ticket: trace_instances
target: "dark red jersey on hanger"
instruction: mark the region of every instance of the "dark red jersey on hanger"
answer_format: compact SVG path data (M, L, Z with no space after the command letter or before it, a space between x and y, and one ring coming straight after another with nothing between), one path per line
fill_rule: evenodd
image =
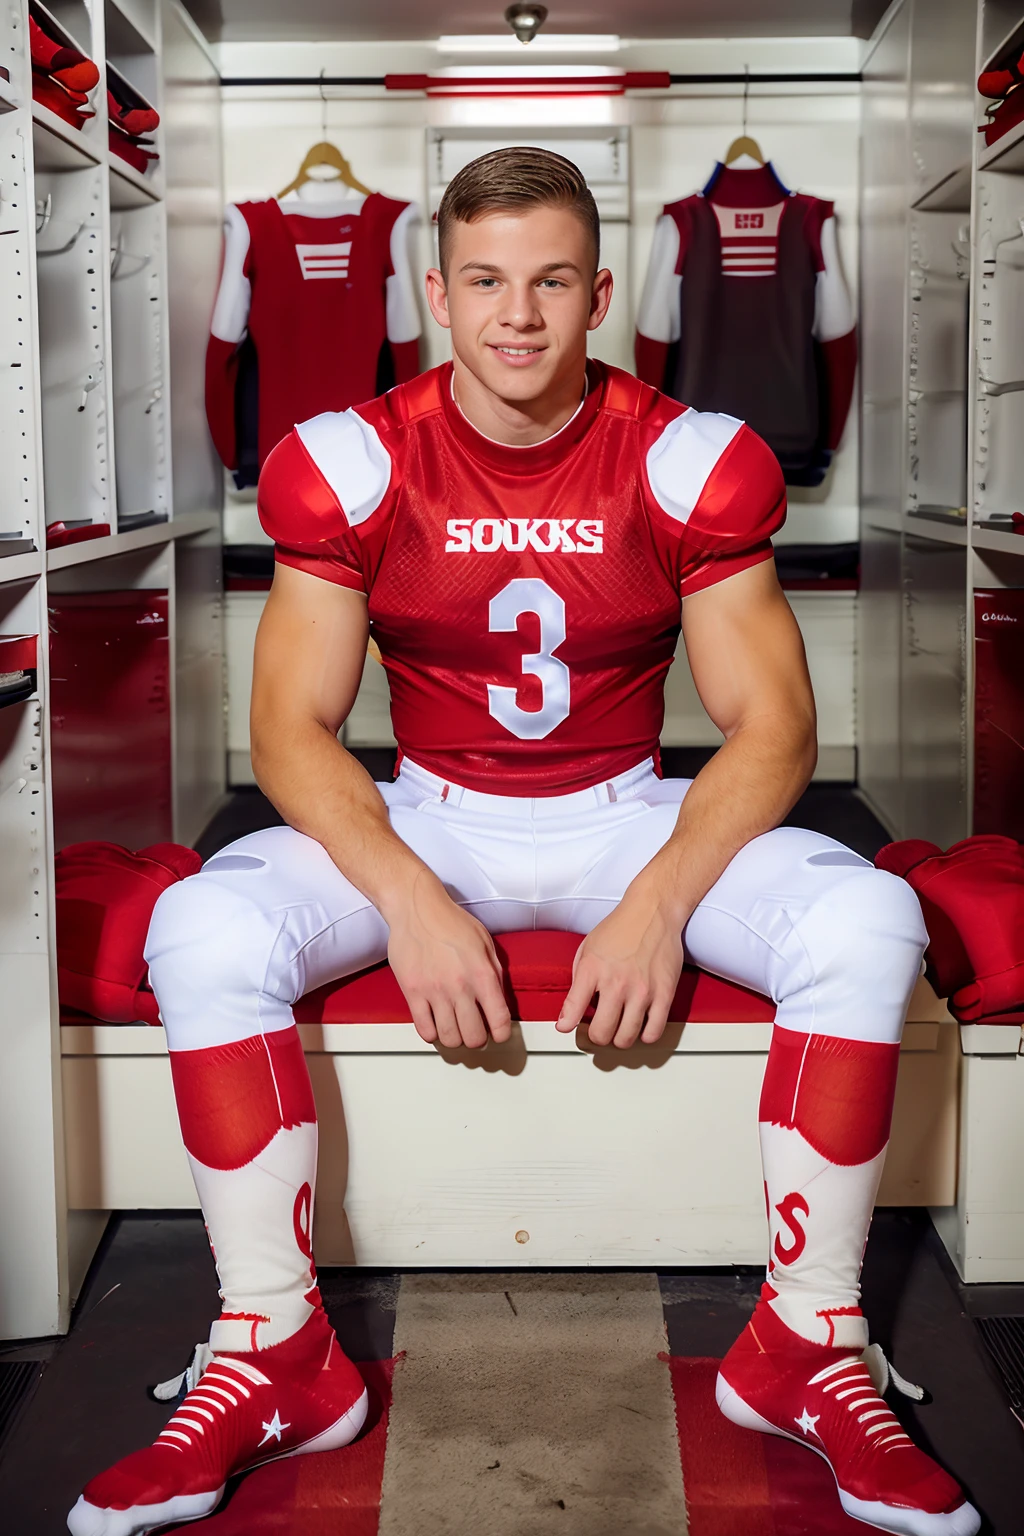
M786 189L770 164L753 170L719 167L701 192L668 205L658 223L637 324L637 372L645 380L702 410L726 411L747 421L772 446L791 484L818 483L841 436L851 400L855 363L854 316L838 262L833 203Z

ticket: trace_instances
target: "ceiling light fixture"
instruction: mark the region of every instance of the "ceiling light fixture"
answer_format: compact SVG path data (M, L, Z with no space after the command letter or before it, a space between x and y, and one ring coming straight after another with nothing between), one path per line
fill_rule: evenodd
M533 41L548 15L547 7L540 4L513 3L504 11L504 17L519 43L528 44Z
M535 38L530 46L531 56L542 52L563 55L574 54L614 53L620 51L620 36L612 34L544 34ZM496 54L519 53L520 44L514 36L494 34L461 34L440 36L436 44L438 52L444 54L469 54L484 56Z

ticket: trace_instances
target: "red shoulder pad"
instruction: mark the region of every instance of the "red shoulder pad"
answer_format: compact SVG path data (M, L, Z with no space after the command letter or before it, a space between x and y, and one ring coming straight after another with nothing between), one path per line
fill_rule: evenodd
M314 549L347 531L348 526L344 511L330 486L312 461L294 429L270 453L260 474L258 489L258 514L263 529L275 543L294 549Z

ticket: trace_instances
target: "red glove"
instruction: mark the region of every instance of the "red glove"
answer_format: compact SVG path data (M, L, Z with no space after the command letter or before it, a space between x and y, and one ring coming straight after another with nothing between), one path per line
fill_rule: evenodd
M926 956L929 977L939 995L949 997L952 1012L963 1022L1024 1008L1024 848L1010 837L987 835L971 837L955 844L944 854L936 845L919 839L888 844L875 858L876 866L905 878L919 896L930 940Z
M153 132L158 127L160 120L159 115L153 108L137 106L121 102L108 87L107 95L109 119L127 134L133 137Z
M78 49L66 46L50 37L30 14L29 20L31 61L34 69L41 70L54 78L69 89L80 92L87 92L98 84L100 76L97 65Z
M134 854L117 844L96 841L69 845L55 856L57 960L60 1003L110 1023L129 1023L140 1019L154 1026L160 1022L155 998L148 986L148 969L142 953L154 907L161 892L181 879L198 872L202 860L193 850L169 843L153 845Z

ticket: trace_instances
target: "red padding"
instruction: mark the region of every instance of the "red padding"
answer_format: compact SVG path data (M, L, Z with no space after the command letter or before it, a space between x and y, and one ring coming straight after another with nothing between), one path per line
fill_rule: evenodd
M182 1136L188 1152L208 1167L229 1171L246 1165L263 1151L279 1130L316 1122L316 1111L303 1049L294 1026L226 1045L195 1050L170 1052L171 1069Z
M876 1157L888 1142L899 1057L899 1044L856 1041L794 1031L775 1025L760 1100L759 1121L798 1130L808 1143L832 1164L855 1167Z
M154 1025L159 1023L156 1000L146 985L147 967L142 953L154 905L164 889L200 869L201 859L194 851L171 844L158 844L134 853L114 843L88 842L69 845L55 857L56 926L59 998L62 1005L106 1022L123 1023L141 1020Z
M930 941L926 957L930 977L940 995L949 996L951 1009L963 1022L1024 1008L1024 848L1010 837L982 834L954 844L945 852L918 859L921 843L888 845L875 862L897 873L901 863L909 865L904 876L919 897ZM909 847L909 856L900 852Z
M0 636L0 673L35 669L37 665L38 636L34 635L14 635L12 636Z
M506 991L514 1017L523 1020L555 1020L571 983L572 962L583 937L568 932L541 930L498 935L494 943L509 980ZM294 1009L297 1022L343 1024L412 1021L408 1005L388 965L381 965L329 984L301 999ZM759 994L691 967L684 967L670 1016L673 1021L728 1022L771 1022L775 1016L775 1003Z

